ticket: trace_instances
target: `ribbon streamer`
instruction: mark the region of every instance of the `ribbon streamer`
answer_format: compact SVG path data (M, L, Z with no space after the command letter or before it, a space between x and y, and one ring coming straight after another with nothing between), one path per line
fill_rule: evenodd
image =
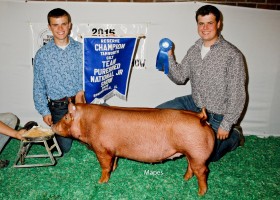
M168 52L172 47L172 42L171 40L167 38L164 38L160 40L159 45L159 49L160 47L158 54L157 53L156 68L160 71L164 71L165 74L168 74L169 72Z

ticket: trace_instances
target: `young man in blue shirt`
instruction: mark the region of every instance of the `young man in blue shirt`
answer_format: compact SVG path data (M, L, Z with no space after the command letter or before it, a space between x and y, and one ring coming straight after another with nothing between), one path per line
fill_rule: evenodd
M41 114L45 123L50 126L60 120L68 111L68 98L74 99L75 94L79 91L83 89L82 82L82 73L83 69L82 64L82 44L69 36L72 27L71 18L68 12L59 8L51 10L48 14L48 27L51 31L54 38L38 50L35 56L34 63L33 97L36 110ZM72 138L64 138L60 136L57 136L58 143L63 153L67 153L70 149L72 145Z

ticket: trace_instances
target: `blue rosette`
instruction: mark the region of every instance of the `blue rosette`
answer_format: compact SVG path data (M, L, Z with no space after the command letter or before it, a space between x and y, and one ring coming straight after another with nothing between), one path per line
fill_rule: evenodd
M171 40L167 38L164 38L160 40L159 45L159 51L157 55L156 66L156 68L160 71L164 71L165 74L168 74L169 72L168 52L171 48L172 48L173 44Z

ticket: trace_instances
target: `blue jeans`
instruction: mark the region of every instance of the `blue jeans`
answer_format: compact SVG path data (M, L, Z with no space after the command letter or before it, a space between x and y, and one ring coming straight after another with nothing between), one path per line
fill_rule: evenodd
M220 140L216 138L214 150L210 158L210 161L217 161L227 153L237 148L239 144L239 134L235 131L232 129L230 132L229 137L225 140ZM178 97L172 100L166 102L156 107L159 108L163 108L161 109L167 108L185 110L187 110L195 112L200 112L201 108L197 107L195 104L191 95L187 95L187 96ZM219 127L223 119L223 115L211 113L207 112L207 116L208 120L207 120L211 125L216 134Z
M54 124L58 122L68 111L68 102L58 102L50 101L48 107L49 105L50 113L51 111L52 119ZM56 138L60 148L62 152L62 153L66 153L70 151L72 144L73 140L72 138L68 138L57 135L56 134Z

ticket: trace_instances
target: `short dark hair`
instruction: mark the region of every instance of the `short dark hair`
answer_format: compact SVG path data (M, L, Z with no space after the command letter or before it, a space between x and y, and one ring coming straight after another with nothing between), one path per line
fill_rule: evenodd
M210 5L206 5L201 7L196 11L196 20L198 23L198 17L199 15L203 16L208 15L211 13L212 14L216 17L216 22L219 22L220 21L221 13L215 6Z
M48 23L50 26L50 19L51 17L56 18L64 16L67 16L68 18L68 22L71 22L71 18L70 14L66 11L60 8L56 8L52 10L48 13L47 20L48 18Z

